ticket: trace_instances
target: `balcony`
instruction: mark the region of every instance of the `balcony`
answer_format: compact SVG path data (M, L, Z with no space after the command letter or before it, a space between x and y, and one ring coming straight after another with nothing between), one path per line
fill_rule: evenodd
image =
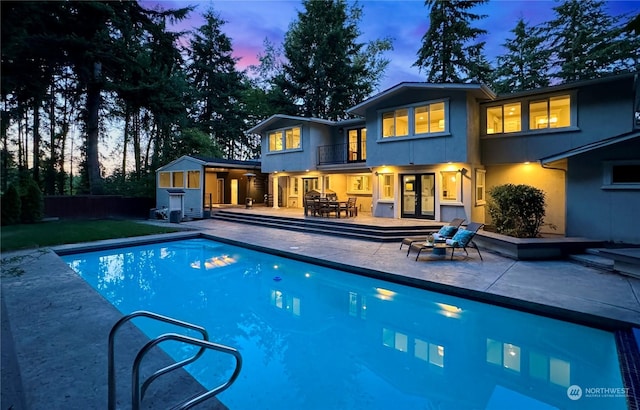
M366 159L362 153L355 150L349 150L349 144L345 143L343 144L330 145L318 146L318 158L317 165L343 164L352 163L365 162Z

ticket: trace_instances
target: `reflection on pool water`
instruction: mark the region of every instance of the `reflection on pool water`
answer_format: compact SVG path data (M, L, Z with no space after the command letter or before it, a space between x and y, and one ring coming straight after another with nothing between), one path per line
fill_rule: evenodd
M238 348L245 362L238 381L218 398L231 409L555 409L626 409L625 396L569 398L569 386L623 388L613 334L608 332L530 314L329 269L203 239L194 239L63 256L66 262L124 314L139 310L148 310L207 327L213 341ZM218 353L207 354L187 369L205 386L214 387L232 372L233 360ZM151 337L172 329L144 320L134 322ZM192 351L175 344L165 348L177 359Z

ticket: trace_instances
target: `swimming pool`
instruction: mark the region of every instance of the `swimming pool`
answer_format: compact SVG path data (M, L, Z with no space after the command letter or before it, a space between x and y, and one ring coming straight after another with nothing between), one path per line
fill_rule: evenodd
M613 333L468 300L329 269L205 239L192 239L62 256L63 260L124 314L137 310L149 310L207 327L213 341L236 347L244 358L243 370L235 384L217 397L231 409L520 409L626 409L624 393L577 398L574 388L623 388ZM232 369L233 360L207 355L187 369L205 386L217 385ZM135 323L152 338L165 330L161 326L147 322ZM171 345L169 353L177 359L190 353Z

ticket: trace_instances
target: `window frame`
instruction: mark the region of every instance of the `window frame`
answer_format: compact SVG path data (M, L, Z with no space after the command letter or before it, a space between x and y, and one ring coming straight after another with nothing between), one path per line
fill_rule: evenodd
M377 142L386 142L420 138L426 138L450 135L450 99L446 98L424 101L413 104L386 108L377 111L377 121L378 125ZM430 122L428 118L427 122L429 132L424 132L416 133L416 109L428 107L427 112L431 116L431 106L443 103L444 119L444 128L435 132L430 132ZM407 134L395 135L395 123L396 113L402 110L407 110L407 115L408 121L407 128ZM394 115L394 135L384 135L384 116L393 113Z
M575 131L579 130L578 123L577 90L566 90L561 92L533 95L516 99L503 100L498 102L493 102L482 106L480 113L481 126L480 133L483 138L501 138L513 136L556 133L560 132ZM559 97L569 97L569 125L561 127L531 128L530 107L532 104L546 101L549 108L550 101ZM492 108L500 107L516 103L520 103L521 116L520 121L521 127L521 131L513 132L504 132L504 114L503 117L503 132L487 133L487 111Z
M486 169L475 169L476 176L475 181L475 202L476 206L486 205ZM478 190L480 190L482 194L482 198L480 200L478 194Z
M266 138L267 154L274 154L288 152L302 151L303 147L303 129L302 125L295 125L266 131ZM298 147L288 147L287 144L290 139L288 131L291 131L291 141L293 138L293 132L296 128L299 129ZM274 144L272 144L272 135L280 135L276 139ZM282 149L276 149L279 145ZM275 147L272 150L272 145Z
M355 175L348 175L347 180L347 188L346 190L347 194L372 194L372 183L371 174L357 174ZM362 186L364 188L359 190L351 188L354 186L353 181L354 178L362 178Z
M382 201L391 201L395 200L395 174L391 173L380 173L378 176L378 184L379 188L378 193L378 199ZM390 195L385 195L386 188L390 191ZM387 177L390 182L389 184L385 184Z
M603 183L600 189L607 190L640 190L640 182L631 182L619 183L614 181L614 167L619 166L640 166L640 160L616 160L612 161L603 161Z
M201 171L199 170L187 170L186 173L186 188L189 189L200 189L201 183ZM197 182L197 186L191 186L192 179L191 181L190 175L195 173L196 175L197 173L197 178L194 180Z
M440 181L440 200L442 205L463 205L462 198L462 173L458 170L441 170L440 173L441 178ZM445 178L450 177L450 174L454 174L456 179L455 182L455 189L456 197L454 198L445 197L445 191L444 187L449 184L449 181L445 182Z

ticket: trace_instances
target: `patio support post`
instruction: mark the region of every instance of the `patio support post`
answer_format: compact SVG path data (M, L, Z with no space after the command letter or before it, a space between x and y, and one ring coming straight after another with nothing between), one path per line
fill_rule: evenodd
M278 180L279 182L279 178L275 173L272 180L273 186L272 193L273 191L273 208L279 208L278 203L279 203L278 192L279 185Z

